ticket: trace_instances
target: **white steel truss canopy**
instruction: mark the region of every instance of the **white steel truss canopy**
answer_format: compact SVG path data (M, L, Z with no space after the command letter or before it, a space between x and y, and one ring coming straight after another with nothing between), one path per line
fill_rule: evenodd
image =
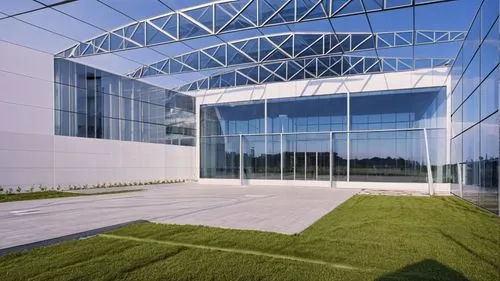
M406 31L375 33L304 33L292 32L261 36L218 44L162 60L139 68L128 75L135 78L142 78L148 76L165 75L228 67L249 64L259 64L267 62L321 56L332 54L339 54L377 49L456 41L464 40L467 32L461 31Z
M176 89L180 91L190 91L262 84L267 83L319 78L338 77L343 76L376 73L383 73L405 71L428 68L447 67L453 63L453 59L433 58L416 59L412 58L398 58L358 56L336 55L302 59L293 59L279 62L267 63L237 69L209 76L209 77L186 84Z
M66 58L87 56L145 47L174 42L201 37L254 28L303 22L387 10L444 2L455 1L453 0L225 0L179 10L128 24L76 45L58 54L57 56Z

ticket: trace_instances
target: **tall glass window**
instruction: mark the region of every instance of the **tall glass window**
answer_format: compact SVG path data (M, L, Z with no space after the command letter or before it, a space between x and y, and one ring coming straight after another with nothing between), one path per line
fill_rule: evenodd
M363 93L351 93L349 103L347 94L324 95L320 96L274 99L246 102L202 105L200 118L201 132L201 178L241 178L246 180L261 179L274 179L320 181L362 181L427 182L427 165L431 165L435 182L445 182L444 172L446 153L434 153L430 163L427 162L425 141L422 128L433 129L428 132L429 148L440 152L445 150L445 116L446 108L444 87ZM236 173L235 155L241 156L242 175ZM218 165L216 169L204 165ZM347 116L349 105L351 117ZM241 135L241 155L239 140Z
M457 86L452 94L452 129L450 173L452 177L452 192L478 205L498 214L499 206L498 178L499 156L499 121L498 117L499 99L499 48L500 43L499 32L499 4L497 0L484 0L472 24L458 57L463 59L456 61L451 72L451 81L464 81L461 89ZM458 88L462 93L464 101L462 102L456 99ZM460 71L462 65L467 66L464 70Z
M55 133L58 135L119 140L194 146L195 141L195 101L193 97L109 73L87 66L63 59L55 59Z

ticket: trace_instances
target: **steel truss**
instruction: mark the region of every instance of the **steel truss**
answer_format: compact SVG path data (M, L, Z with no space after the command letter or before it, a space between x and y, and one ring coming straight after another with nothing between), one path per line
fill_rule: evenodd
M206 78L189 83L175 89L182 92L209 89L213 89L230 87L262 84L266 83L290 81L295 80L312 79L376 73L383 73L405 71L427 68L432 68L449 66L453 63L453 59L435 58L421 58L423 59L377 57L338 55L332 55L328 56L302 59L293 59L284 61L254 65L225 72L212 75Z
M206 4L179 10L128 24L105 33L84 42L77 44L70 48L61 52L57 56L66 58L87 56L145 47L174 42L195 38L248 29L277 25L290 24L314 20L318 20L358 14L452 1L454 0L351 0L223 0Z
M375 33L306 33L292 32L261 36L218 44L169 58L141 67L127 75L136 78L140 78L148 76L165 75L228 67L249 64L253 64L292 59L338 54L377 49L457 41L465 40L466 32L462 31L437 31L420 30L416 31L406 31Z

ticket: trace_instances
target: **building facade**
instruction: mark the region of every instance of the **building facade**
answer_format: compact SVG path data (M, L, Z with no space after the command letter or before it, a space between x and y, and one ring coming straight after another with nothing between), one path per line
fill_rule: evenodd
M249 2L224 25L215 20L218 9L227 9L227 3L212 3L135 22L79 43L57 54L44 52L10 42L0 40L0 119L0 184L5 188L47 186L65 188L77 184L93 184L175 179L197 180L200 184L320 186L326 188L366 188L390 190L410 190L439 195L453 194L498 214L500 202L499 187L500 123L499 107L500 67L499 0L477 1L471 23L465 31L427 30L418 28L414 9L412 30L376 31L378 17L368 17L369 12L402 9L410 11L419 5L432 5L440 1L399 1L400 5L390 5L391 0L378 7L359 7L349 4L334 11L335 5L331 5L329 13L316 11L321 4L311 7L250 9L252 0L243 0ZM140 50L175 41L196 40L211 34L222 42L175 55L141 67L127 74L105 70L106 66L79 61L82 57ZM337 15L341 18L360 16L368 21L366 30L349 32L289 30L221 40L227 27L227 33L254 28L265 30L266 25L286 26L308 20L313 23L322 17L332 21ZM220 68L225 70L177 87L164 87L148 82L148 76L196 73ZM417 58L416 45L427 45L429 50L439 43L460 43L459 51L449 58ZM412 57L387 57L388 49L406 49L412 49ZM211 9L214 17L202 18ZM343 27L341 19L333 24ZM251 15L255 11L255 25Z

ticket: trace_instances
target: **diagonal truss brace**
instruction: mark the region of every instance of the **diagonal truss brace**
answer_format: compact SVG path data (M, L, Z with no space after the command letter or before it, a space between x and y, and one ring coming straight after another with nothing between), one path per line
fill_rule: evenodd
M408 71L418 69L428 69L440 67L448 67L453 63L453 59L443 58L421 58L417 59L411 58L372 57L366 56L333 55L328 56L300 59L292 59L278 62L266 63L233 69L233 70L212 75L206 78L186 84L176 89L178 91L190 91L262 84L274 82L282 82L295 80L324 78L366 74Z
M210 3L178 10L127 24L75 45L61 52L56 56L68 58L95 55L176 42L184 40L261 27L289 24L374 12L447 2L456 0L397 0L307 0L282 0L278 1L266 0L218 0ZM359 1L365 1L365 5L361 5Z
M245 39L226 42L182 54L140 67L127 75L138 79L149 76L165 75L204 70L251 64L260 64L265 62L278 61L289 59L306 58L320 56L378 49L458 41L465 40L466 31L446 31L419 30L415 31L405 31L373 33L315 33L293 32L259 36Z

